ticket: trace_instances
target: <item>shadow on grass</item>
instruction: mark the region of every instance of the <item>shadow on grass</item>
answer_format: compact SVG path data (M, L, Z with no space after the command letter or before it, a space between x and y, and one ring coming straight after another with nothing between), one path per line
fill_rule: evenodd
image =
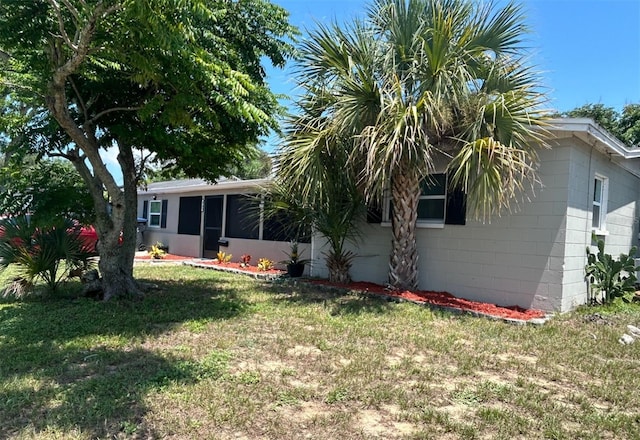
M246 312L247 304L238 297L239 289L229 280L212 277L206 280L198 279L186 281L152 281L159 286L142 300L118 300L106 303L84 298L37 298L19 302L3 301L0 305L0 421L0 439L21 434L31 436L48 429L63 437L74 432L92 438L136 434L148 439L158 436L139 424L147 410L143 398L151 391L172 384L190 383L204 378L215 379L223 368L224 355L220 353L220 359L209 358L205 364L141 348L139 342L191 321L205 322L233 318Z
M385 298L373 296L350 293L343 289L318 285L314 285L303 282L298 282L285 281L271 284L267 289L270 293L274 294L272 302L286 302L305 305L314 304L321 304L330 309L330 313L335 316L341 315L377 314L390 312L392 306L391 302Z

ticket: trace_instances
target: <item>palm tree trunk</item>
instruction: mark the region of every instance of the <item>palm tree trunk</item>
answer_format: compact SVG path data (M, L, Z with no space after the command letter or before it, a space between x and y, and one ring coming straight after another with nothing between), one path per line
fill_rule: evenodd
M417 209L420 195L419 178L415 172L407 167L399 166L392 176L391 192L393 207L391 215L392 227L392 248L389 266L389 282L392 287L403 290L416 289L418 285L418 270L417 266L418 258L416 238Z

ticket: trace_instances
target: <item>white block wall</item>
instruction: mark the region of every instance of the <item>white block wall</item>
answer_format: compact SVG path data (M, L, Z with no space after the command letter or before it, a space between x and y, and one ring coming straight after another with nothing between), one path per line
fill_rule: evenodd
M637 216L638 196L640 192L639 179L602 154L588 147L573 146L570 150L571 154L571 175L567 217L567 239L563 288L562 310L568 310L585 303L587 296L587 285L584 279L584 267L586 263L586 247L590 245L593 252L598 252L592 240L592 205L595 174L609 178L606 224L607 235L601 237L605 242L605 252L615 257L622 253L627 253L632 245L637 245L638 225Z
M468 220L465 226L447 225L441 229L419 229L417 235L419 258L419 287L424 290L445 291L467 299L553 311L567 311L587 301L587 289L583 274L586 261L586 246L590 243L591 199L595 172L610 176L607 224L610 234L607 238L607 252L616 255L621 252L627 252L637 234L636 209L640 187L637 179L599 153L590 154L590 148L575 138L568 141L559 142L553 149L540 152L541 167L539 171L544 187L536 191L530 202L523 202L518 212L493 219L490 225ZM353 280L366 280L384 284L388 279L388 260L391 247L391 232L389 227L378 225L363 225L363 239L355 251L358 255L351 272ZM322 239L314 240L314 275L327 276L326 268L322 262Z

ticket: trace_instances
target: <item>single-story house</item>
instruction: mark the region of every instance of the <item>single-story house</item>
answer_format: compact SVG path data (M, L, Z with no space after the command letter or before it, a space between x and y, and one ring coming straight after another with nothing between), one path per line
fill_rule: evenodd
M459 297L499 304L564 312L587 302L587 285L585 281L586 248L593 245L593 234L605 240L607 253L617 255L638 244L640 188L640 150L630 149L590 119L553 119L548 143L552 148L539 150L540 167L539 172L543 187L535 190L516 212L494 218L489 224L465 218L464 204L447 192L446 175L435 175L420 200L417 239L421 290L448 291ZM164 242L174 254L213 258L219 249L234 255L234 260L242 254L251 254L254 262L263 257L278 261L284 259L283 251L288 249L288 238L258 216L253 216L255 224L244 224L246 197L269 180L238 181L224 180L214 185L198 180L152 183L138 192L139 214L148 219L145 243ZM351 271L352 279L386 283L391 245L391 229L389 219L389 203L385 203L379 216L370 216L362 226L362 239L353 250L357 255ZM309 271L312 276L327 277L327 270L322 253L326 248L322 237L312 236L310 242L301 246L313 260Z

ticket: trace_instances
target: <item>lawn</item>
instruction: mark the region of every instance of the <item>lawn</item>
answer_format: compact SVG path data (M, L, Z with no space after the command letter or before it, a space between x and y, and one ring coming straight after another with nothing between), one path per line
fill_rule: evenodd
M72 296L80 285L69 283L63 298L35 298L19 302L7 300L0 301L0 438L77 439L107 438L236 439L517 439L640 439L640 342L626 347L616 342L628 324L640 325L640 308L589 309L556 318L543 326L516 326L494 321L431 311L414 305L320 291L316 288L280 283L267 284L240 276L181 266L146 266L136 268L138 277L159 286L142 300L121 300L106 304ZM603 318L591 319L597 310Z

